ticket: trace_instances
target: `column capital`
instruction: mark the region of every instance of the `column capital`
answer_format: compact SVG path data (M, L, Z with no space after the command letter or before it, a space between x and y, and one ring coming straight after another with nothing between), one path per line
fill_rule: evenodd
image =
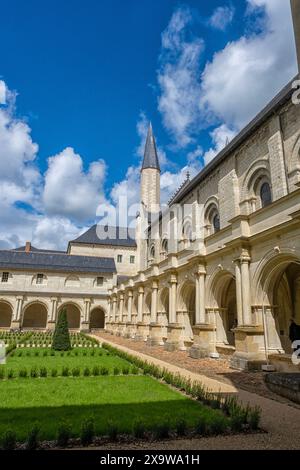
M124 293L123 292L119 294L119 298L120 300L124 300Z
M50 297L50 301L53 302L57 302L58 300L58 298L56 297Z
M170 275L169 283L172 284L177 284L178 280L177 278L177 274L174 273Z
M91 303L91 299L89 298L84 298L84 303Z
M140 294L144 294L144 286L139 286L138 289L138 293Z
M157 290L159 288L159 284L158 280L153 280L152 283L152 290Z
M24 296L19 295L19 296L16 297L16 300L20 301L24 300Z
M128 297L132 297L131 298L133 297L133 292L134 291L130 290L128 292Z

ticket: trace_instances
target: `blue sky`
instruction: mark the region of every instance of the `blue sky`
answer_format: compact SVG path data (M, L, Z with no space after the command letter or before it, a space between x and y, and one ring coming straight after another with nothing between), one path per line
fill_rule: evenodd
M188 168L193 176L219 152L224 146L297 71L288 0L188 0L181 2L170 0L98 0L32 1L12 0L1 4L1 21L0 104L0 187L1 192L0 247L8 248L29 239L40 245L63 248L68 240L94 221L97 203L116 204L120 194L127 193L130 203L138 200L138 172L148 121L152 121L159 148L162 165L162 198L166 201L184 178Z

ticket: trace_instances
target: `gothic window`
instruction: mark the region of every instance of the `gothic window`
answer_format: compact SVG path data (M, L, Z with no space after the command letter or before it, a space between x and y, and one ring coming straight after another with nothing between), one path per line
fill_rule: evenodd
M154 245L152 245L150 251L150 258L153 259L155 258L155 249Z
M221 228L219 211L217 205L213 203L208 208L206 212L205 218L207 230L207 236L211 235L220 231Z
M260 195L262 208L266 207L272 203L272 199L271 190L269 183L265 182L266 183L263 183L260 189Z
M164 254L167 254L168 252L168 240L166 239L164 239L162 243L162 250Z
M218 213L216 213L213 218L213 225L214 233L216 233L220 231L220 218Z

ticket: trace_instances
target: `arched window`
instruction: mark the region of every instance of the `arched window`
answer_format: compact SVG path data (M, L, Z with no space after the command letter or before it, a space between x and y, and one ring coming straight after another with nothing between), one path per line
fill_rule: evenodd
M164 254L168 254L168 240L166 239L164 239L162 243L162 251Z
M212 226L213 224L214 233L216 233L220 231L220 218L218 213L216 213L213 218L213 222Z
M186 240L190 242L194 241L193 240L193 231L192 226L190 222L186 222L183 227L183 235Z
M260 195L262 208L266 207L272 203L272 199L271 190L270 186L268 182L264 182L261 187L260 190Z
M150 259L154 259L155 257L155 247L153 244L150 249Z

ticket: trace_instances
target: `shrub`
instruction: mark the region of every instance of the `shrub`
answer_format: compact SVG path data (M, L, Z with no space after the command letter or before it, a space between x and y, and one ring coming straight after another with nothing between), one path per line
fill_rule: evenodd
M170 431L170 424L168 420L157 425L154 429L154 435L157 440L163 439L167 439L169 437Z
M176 432L178 436L182 436L186 435L187 429L187 424L185 418L180 418L176 423Z
M63 309L60 313L56 325L53 337L53 341L52 346L54 350L65 351L70 350L71 348L70 337L68 326L67 314L66 309Z
M67 447L69 440L71 436L71 427L69 423L65 421L62 421L59 426L58 428L57 435L57 445L60 447Z
M216 415L212 420L209 425L210 434L217 435L224 434L227 428L227 422L225 417L221 415Z
M42 367L41 369L40 367L40 377L47 377L48 374L47 369L46 367Z
M87 356L87 351L85 349L83 352L83 356Z
M50 356L53 356L51 357L55 356L55 351L51 350L50 352Z
M124 375L128 375L129 373L129 367L125 366L127 367L123 367L122 370L122 374Z
M145 436L145 428L144 424L140 421L136 421L133 426L133 434L135 438L139 439L143 439Z
M14 450L16 447L16 434L15 432L11 430L7 430L4 434L1 440L1 443L3 450Z
M30 373L30 377L35 378L37 378L39 376L37 368L34 366L33 368L32 366Z
M7 378L10 379L14 378L14 371L11 369L10 368L7 372Z
M112 421L109 421L108 424L107 430L109 439L113 441L116 441L118 436L118 428L116 424Z
M134 375L138 375L139 373L139 369L137 367L133 366L131 370L131 374Z
M63 367L62 370L62 376L64 377L68 377L69 375L69 367Z
M250 410L249 409L248 419L248 423L251 430L257 430L259 427L259 425L261 417L261 410L260 408L256 406L256 407Z
M39 351L35 351L34 354L35 357L38 357L39 355Z
M92 442L95 435L94 422L95 421L91 418L90 418L83 421L81 429L81 437L80 435L81 440L81 444L84 446L90 445Z
M100 375L109 375L109 369L105 367L101 367L100 370Z
M44 357L48 356L48 352L46 349L44 352L43 350L43 355Z
M5 370L4 369L0 367L0 380L4 379L5 375Z
M113 372L114 375L120 375L120 369L118 367L114 367Z
M54 367L51 371L51 377L57 377L58 373L57 369L55 368Z
M91 375L91 373L89 367L85 367L83 371L83 375L86 377Z
M206 420L202 417L200 418L199 418L195 427L195 432L199 435L203 436L207 434L207 425Z
M19 370L19 374L18 374L20 378L24 378L28 376L28 372L26 368L21 369Z
M80 376L80 368L78 367L76 367L72 369L72 375L73 377L77 377Z
M100 372L100 370L99 366L94 366L92 370L92 375L95 376L99 376Z
M35 450L38 446L38 437L40 430L40 429L36 423L30 431L27 438L26 447L27 450Z
M237 409L231 416L231 427L233 431L240 432L243 428L244 420L244 416L240 409Z

